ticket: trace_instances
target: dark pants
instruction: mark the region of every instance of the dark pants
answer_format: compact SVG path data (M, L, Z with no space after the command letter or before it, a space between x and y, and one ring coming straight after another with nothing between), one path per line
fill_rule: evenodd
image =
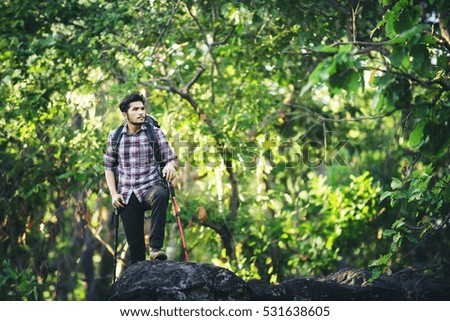
M133 192L128 203L120 212L121 214L123 225L130 251L130 256L131 264L145 260L144 221L144 217L145 211L151 209L152 211L151 217L149 245L152 247L161 248L163 245L165 233L166 216L169 196L167 189L156 185L151 187L144 200L141 204Z

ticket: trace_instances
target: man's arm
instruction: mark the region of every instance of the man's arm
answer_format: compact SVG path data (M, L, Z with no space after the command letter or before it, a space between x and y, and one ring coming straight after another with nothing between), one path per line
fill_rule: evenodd
M111 196L115 196L117 193L115 177L115 175L113 171L106 169L105 170L105 174L106 180Z
M115 175L113 171L106 169L105 170L105 174L106 180L112 199L112 205L116 208L121 207L119 208L124 208L125 201L122 195L117 193Z
M108 136L107 148L104 157L105 178L112 198L112 204L115 208L120 207L124 207L125 202L122 195L118 194L116 184L116 179L115 174L113 170L118 166L117 156L113 150L112 144L112 140L115 132L113 130Z

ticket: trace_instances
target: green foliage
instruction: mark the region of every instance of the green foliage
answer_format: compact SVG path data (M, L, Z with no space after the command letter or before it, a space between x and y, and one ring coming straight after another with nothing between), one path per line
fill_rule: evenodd
M393 222L391 228L383 231L383 236L387 238L392 238L390 253L382 257L388 259L373 261L372 266L377 266L373 277L379 276L379 269L388 270L388 266L393 265L389 258L394 257L394 254L401 253L400 249L405 247L404 242L412 243L416 248L420 245L424 245L433 234L441 232L447 223L450 215L450 174L440 177L433 175L433 165L431 164L422 170L416 169L402 180L394 178L391 184L392 191L386 191L380 196L380 201L389 198L391 207L401 212L401 216Z
M377 219L377 200L380 189L374 182L367 172L358 177L352 177L349 185L336 189L327 184L326 177L310 174L308 180L303 187L292 195L284 194L282 190L270 193L270 197L265 197L254 206L250 206L247 202L243 205L249 213L261 213L257 215L247 215L244 224L236 235L236 261L230 261L223 252L213 260L214 264L229 268L245 279L262 278L272 282L279 282L291 277L331 272L344 256L348 263L361 264L359 256L370 251L369 241L371 237L376 239L376 226L368 227L366 223ZM272 214L267 216L260 212L265 206ZM367 243L359 242L363 237L367 238ZM251 198L248 203L255 202ZM324 207L324 199L328 200Z
M38 289L38 283L31 267L21 270L11 264L10 260L3 260L0 273L0 300L39 300Z

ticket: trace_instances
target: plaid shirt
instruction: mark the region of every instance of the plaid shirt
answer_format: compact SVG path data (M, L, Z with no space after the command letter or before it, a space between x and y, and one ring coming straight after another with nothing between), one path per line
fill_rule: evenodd
M107 150L104 156L104 169L112 171L117 167L118 179L118 193L122 195L127 204L133 192L141 203L145 195L151 186L156 185L162 185L161 178L158 172L158 163L154 160L153 151L148 139L145 125L142 125L140 130L133 134L128 133L128 127L126 123L122 130L123 134L119 144L117 157L113 150L112 140L114 136L115 130L111 131L108 137ZM160 149L162 162L168 162L177 158L166 137L160 128L155 127L156 136Z

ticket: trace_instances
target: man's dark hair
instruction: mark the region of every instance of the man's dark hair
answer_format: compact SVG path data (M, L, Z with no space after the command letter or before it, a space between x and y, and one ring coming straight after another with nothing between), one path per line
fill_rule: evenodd
M129 108L129 105L131 102L140 101L145 105L145 98L141 95L137 93L132 93L124 98L121 102L119 106L119 107L122 113L123 112L127 113Z

